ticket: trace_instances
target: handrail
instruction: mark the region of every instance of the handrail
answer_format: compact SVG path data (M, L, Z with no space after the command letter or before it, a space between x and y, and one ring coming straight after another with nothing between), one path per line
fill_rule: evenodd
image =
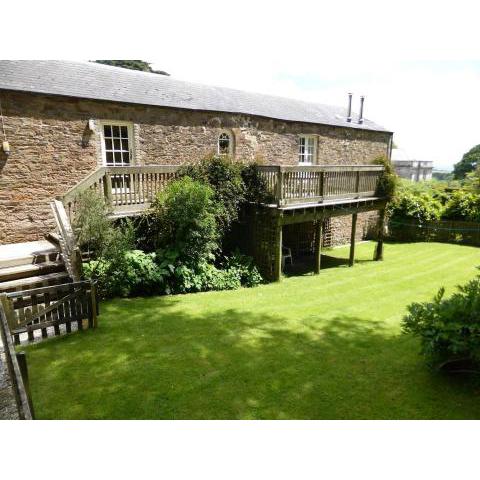
M298 165L292 166L288 165L268 166L260 165L258 167L259 171L276 172L328 172L359 171L363 172L368 171L383 171L384 167L381 165Z
M51 201L51 206L56 224L59 231L59 239L60 251L65 264L66 270L74 282L79 281L81 277L81 254L76 242L75 236L63 204L57 200Z
M64 204L74 200L77 195L90 187L101 180L105 175L106 167L100 167L85 178L73 187L67 191L67 193L60 198Z

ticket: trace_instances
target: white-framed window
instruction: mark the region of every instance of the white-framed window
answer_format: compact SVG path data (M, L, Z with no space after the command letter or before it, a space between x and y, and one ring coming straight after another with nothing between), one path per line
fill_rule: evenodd
M103 164L107 166L129 166L133 164L133 151L132 147L133 137L133 126L130 122L110 121L101 121L100 128L102 147Z
M218 155L223 156L233 156L233 149L234 151L233 142L233 137L231 133L226 132L222 132L218 137L217 144L217 151Z
M312 165L316 163L316 137L312 135L301 135L299 138L299 142L298 161L300 165Z
M129 122L104 120L99 123L100 127L101 147L103 163L104 166L118 166L123 167L133 165L134 161L133 154L133 124ZM130 191L131 184L129 175L115 174L111 175L112 193L117 194Z

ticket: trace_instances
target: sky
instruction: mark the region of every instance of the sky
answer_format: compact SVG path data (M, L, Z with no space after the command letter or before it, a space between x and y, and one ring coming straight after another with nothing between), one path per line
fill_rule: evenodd
M359 0L313 1L302 0L278 1L247 0L232 2L214 0L192 1L157 1L115 2L86 0L62 22L57 19L63 9L52 10L52 29L35 19L56 2L46 0L30 4L28 19L22 15L22 30L29 35L19 35L17 22L4 22L4 38L15 38L3 58L63 58L67 59L104 58L138 58L152 62L154 67L169 72L173 77L202 83L291 97L327 104L347 106L347 92L354 93L354 108L358 109L359 95L365 95L365 116L394 132L394 142L414 159L432 160L436 168L450 168L473 146L480 143L480 38L476 3L465 0L445 1L410 0L396 1ZM9 2L6 8L22 13L22 2Z

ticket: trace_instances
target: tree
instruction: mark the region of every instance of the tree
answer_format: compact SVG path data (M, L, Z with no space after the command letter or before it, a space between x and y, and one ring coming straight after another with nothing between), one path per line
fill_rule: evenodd
M455 164L453 172L455 179L464 179L468 173L474 171L480 163L480 145L477 145L464 154L461 161Z
M155 73L163 75L170 75L164 71L154 70L151 68L150 63L146 62L142 60L96 60L93 62L97 63L123 68L142 71L151 73Z

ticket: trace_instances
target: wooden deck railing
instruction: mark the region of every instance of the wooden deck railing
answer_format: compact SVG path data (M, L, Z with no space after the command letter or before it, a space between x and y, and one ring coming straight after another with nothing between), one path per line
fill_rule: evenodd
M338 199L350 199L370 197L374 196L379 178L385 167L374 165L348 166L336 166L260 166L259 169L276 204L280 206L302 203L318 203Z
M72 218L76 209L76 204L80 193L88 189L92 189L102 195L113 210L114 214L126 214L140 211L148 207L158 192L164 189L168 182L174 178L179 167L173 166L160 165L158 166L120 167L102 167L98 169L70 190L61 198L70 219Z
M266 182L275 204L281 206L298 203L315 203L336 199L350 199L374 196L378 180L383 170L382 166L371 165L355 166L336 166L259 166L260 173ZM103 196L112 207L115 215L136 213L148 207L157 193L165 188L168 182L175 178L179 167L175 166L158 165L157 166L119 167L101 167L83 180L63 196L62 200L69 218L73 218L79 194L87 189L93 189Z

